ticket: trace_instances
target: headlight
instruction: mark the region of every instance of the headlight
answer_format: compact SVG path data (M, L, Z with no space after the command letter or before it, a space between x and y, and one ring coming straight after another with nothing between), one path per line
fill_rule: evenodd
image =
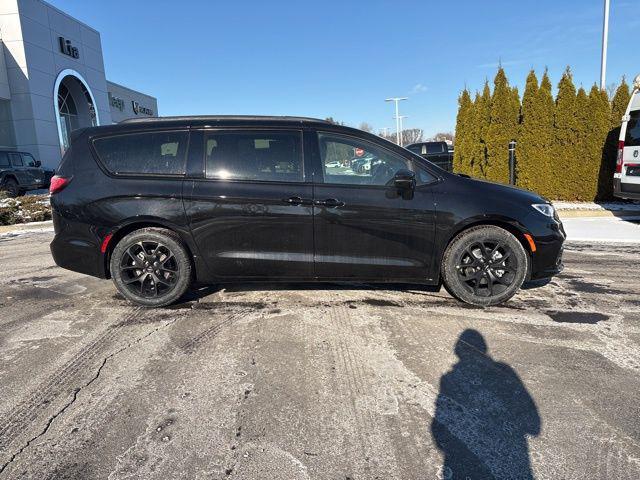
M554 215L555 211L553 206L549 204L532 204L533 209L534 208L546 216L550 217L554 217Z

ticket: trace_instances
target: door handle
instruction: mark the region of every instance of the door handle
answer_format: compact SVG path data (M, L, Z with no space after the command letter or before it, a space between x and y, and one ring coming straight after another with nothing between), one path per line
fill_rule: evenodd
M316 200L313 204L320 206L325 206L329 208L333 208L340 207L344 206L346 204L344 202L334 198L328 198L330 199L320 200Z
M305 199L301 197L297 196L293 196L282 200L286 203L294 206L301 205L311 205L312 203L313 202L309 199Z

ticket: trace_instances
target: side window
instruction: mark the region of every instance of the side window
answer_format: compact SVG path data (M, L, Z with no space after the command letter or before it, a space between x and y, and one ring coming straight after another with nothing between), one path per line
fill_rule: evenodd
M127 134L99 138L94 141L94 146L100 160L111 173L120 174L179 175L185 174L185 162L188 138L188 132L180 131L164 131Z
M23 166L23 162L21 157L19 154L15 153L9 153L9 156L11 160L12 165L15 167L19 167Z
M29 167L35 167L35 161L33 157L29 154L22 154L22 159L24 163L25 164Z
M630 120L628 121L625 142L625 146L633 146L635 147L640 146L640 110L636 111L632 111L630 114Z
M301 143L301 131L217 131L209 133L205 132L205 166L206 178L265 181L303 182L303 167Z
M9 158L6 152L0 152L0 167L9 167L10 165Z
M385 186L391 181L397 171L403 169L410 169L408 160L372 143L354 138L325 133L318 133L320 151L325 183L366 185L371 186Z
M442 145L443 144L437 143L429 143L425 145L427 146L426 153L429 154L438 154L443 152Z
M417 183L418 185L422 185L434 182L437 178L432 174L427 171L427 170L420 167L417 167L416 172L417 179Z

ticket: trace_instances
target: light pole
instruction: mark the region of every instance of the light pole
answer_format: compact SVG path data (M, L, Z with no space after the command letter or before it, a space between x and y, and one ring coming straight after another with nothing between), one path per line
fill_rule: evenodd
M403 141L402 136L403 128L402 123L403 119L408 118L408 116L404 115L403 117L402 115L398 117L399 119L400 133L399 138L399 142L398 144L399 146L403 146Z
M403 100L407 100L408 97L393 97L385 99L386 102L390 102L393 101L395 105L395 110L396 128L396 132L397 144L400 145L400 126L399 105L398 107L399 102Z
M603 90L606 88L606 70L608 38L609 9L610 5L610 0L604 0L604 14L603 25L602 42L601 65L600 85L600 89Z

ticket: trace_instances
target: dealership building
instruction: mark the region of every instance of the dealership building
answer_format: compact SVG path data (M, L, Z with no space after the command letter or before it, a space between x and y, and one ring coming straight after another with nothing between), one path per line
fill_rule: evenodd
M157 115L157 100L153 97L107 80L105 72L99 32L42 0L0 0L0 149L25 151L33 154L46 167L55 168L68 145L70 132L78 128L116 123L129 118L137 118Z

